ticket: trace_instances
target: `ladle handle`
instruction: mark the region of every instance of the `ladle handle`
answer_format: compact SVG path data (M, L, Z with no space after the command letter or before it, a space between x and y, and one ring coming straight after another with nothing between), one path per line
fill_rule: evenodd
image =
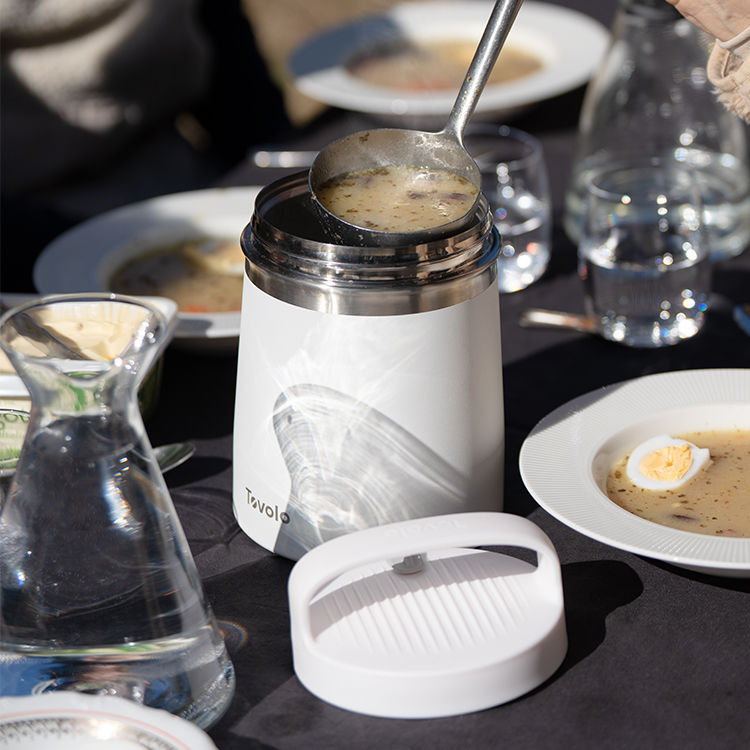
M463 146L463 133L474 111L499 54L521 6L523 0L497 0L489 20L469 68L442 134L452 137Z

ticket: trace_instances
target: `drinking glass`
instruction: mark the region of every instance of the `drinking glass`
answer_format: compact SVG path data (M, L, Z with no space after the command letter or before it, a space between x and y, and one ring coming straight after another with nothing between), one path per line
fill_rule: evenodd
M579 248L579 272L585 288L587 311L604 337L634 347L658 347L674 344L696 335L703 325L711 284L711 273L708 246L702 221L703 209L698 181L690 170L657 158L612 163L593 171L586 180L582 232Z
M467 149L479 166L482 177L482 190L489 202L502 243L497 263L498 271L498 287L500 292L513 292L525 288L543 275L549 263L551 240L551 221L549 181L541 144L535 137L518 129L505 126L473 126L468 128L464 140Z

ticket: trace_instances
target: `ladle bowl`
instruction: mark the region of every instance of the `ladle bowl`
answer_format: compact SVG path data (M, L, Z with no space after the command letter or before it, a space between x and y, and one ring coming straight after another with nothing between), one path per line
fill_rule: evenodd
M327 232L339 244L373 247L415 245L449 236L462 230L473 218L481 188L481 177L478 167L463 145L463 134L521 5L522 0L497 0L444 129L436 133L396 128L375 129L352 134L327 145L315 159L309 172L309 183L313 204ZM431 170L448 170L468 180L477 190L476 199L463 216L448 223L417 231L399 232L373 229L351 224L328 210L318 199L318 192L329 180L367 169L400 165Z

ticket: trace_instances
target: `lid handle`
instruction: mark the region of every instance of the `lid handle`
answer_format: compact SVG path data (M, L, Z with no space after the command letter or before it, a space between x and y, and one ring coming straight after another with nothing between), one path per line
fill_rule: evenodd
M375 527L338 537L315 548L303 556L294 567L289 578L289 600L293 623L299 623L299 634L309 641L308 646L313 648L310 618L310 607L312 599L324 586L348 571L366 564L454 547L510 546L527 548L537 553L538 566L533 575L541 577L540 584L548 586L550 591L562 591L559 560L553 545L544 532L532 522L522 517L498 512L470 512L417 519Z

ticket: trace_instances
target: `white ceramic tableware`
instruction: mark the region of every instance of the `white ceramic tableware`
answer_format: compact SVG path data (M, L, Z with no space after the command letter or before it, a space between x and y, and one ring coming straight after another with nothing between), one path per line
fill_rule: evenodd
M699 572L726 577L750 577L750 538L718 537L679 530L660 525L630 513L612 502L602 489L608 471L615 460L648 438L666 433L676 434L704 429L750 429L750 369L706 369L663 373L615 384L580 397L556 409L536 426L523 444L520 456L521 475L528 490L542 507L565 524L585 535L614 547Z
M368 84L350 73L346 64L364 49L391 43L395 37L418 41L443 40L465 40L478 43L493 6L493 2L421 2L398 4L379 15L364 18L324 31L303 43L289 58L289 67L297 87L303 93L326 104L410 124L418 123L427 128L437 125L442 126L453 105L457 89L434 92L414 92ZM508 40L508 45L532 51L542 57L542 69L518 79L487 86L477 106L477 117L506 118L532 104L583 85L596 68L609 41L609 30L588 16L560 6L528 0L522 6Z
M119 208L88 220L64 233L43 250L34 267L34 283L41 294L48 294L108 291L108 282L114 272L127 262L151 250L183 240L204 236L238 240L252 213L255 199L260 189L256 187L233 187L191 191L163 196ZM236 349L240 324L240 311L223 313L178 313L179 324L175 336L175 344L198 351L222 351Z
M119 697L91 695L68 691L27 697L0 699L0 745L9 750L93 750L97 748L115 750L216 750L216 746L205 732L192 723L160 709L150 708Z

